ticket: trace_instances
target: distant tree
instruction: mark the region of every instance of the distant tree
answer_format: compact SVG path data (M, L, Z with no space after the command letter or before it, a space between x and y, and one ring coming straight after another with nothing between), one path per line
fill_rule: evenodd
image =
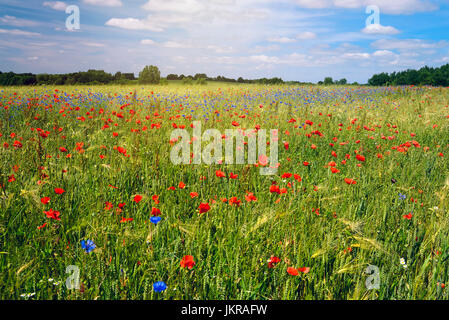
M201 78L202 79L207 79L207 75L203 73L198 73L192 78L195 80L197 80Z
M114 80L117 81L122 79L122 73L120 72L116 72L114 76Z
M326 77L324 80L324 85L331 85L333 84L333 80L332 77Z
M169 80L177 80L179 79L177 75L175 74L171 74L167 75L166 79Z
M203 78L201 77L197 79L196 82L197 85L206 85L207 83L206 78Z
M154 66L150 65L152 66L146 66L139 74L139 83L144 84L157 84L159 83L161 78L160 76L160 72L158 68L159 67Z
M346 85L347 84L347 80L344 78L342 79L340 79L337 83L337 84L342 85Z

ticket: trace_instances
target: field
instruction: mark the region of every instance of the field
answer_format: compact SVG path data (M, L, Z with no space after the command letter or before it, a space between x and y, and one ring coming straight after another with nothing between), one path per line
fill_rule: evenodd
M0 93L0 299L282 299L448 299L449 269L449 89L424 87L278 86L211 84L204 86L171 84L167 86L96 86L3 88ZM169 137L176 127L192 132L192 121L201 121L203 131L212 128L224 133L226 129L279 129L279 167L276 176L260 175L261 160L256 164L173 164L169 155L175 142Z

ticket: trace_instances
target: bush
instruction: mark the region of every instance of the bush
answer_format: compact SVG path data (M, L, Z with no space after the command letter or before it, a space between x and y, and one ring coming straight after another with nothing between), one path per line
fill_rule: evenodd
M146 66L139 74L139 83L144 84L159 84L161 78L159 69L155 66Z

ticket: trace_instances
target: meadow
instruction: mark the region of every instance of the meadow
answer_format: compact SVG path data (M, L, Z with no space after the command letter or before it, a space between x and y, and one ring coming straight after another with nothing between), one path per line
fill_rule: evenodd
M448 299L449 267L449 89L428 87L292 86L233 85L216 83L203 86L173 84L162 86L81 86L0 88L0 299L219 299L333 300L350 299ZM277 176L259 175L260 160L257 165L175 165L170 161L171 133L176 127L191 130L192 121L201 121L203 129L279 129L279 166ZM65 283L71 275L69 265L79 269L79 289L70 289Z

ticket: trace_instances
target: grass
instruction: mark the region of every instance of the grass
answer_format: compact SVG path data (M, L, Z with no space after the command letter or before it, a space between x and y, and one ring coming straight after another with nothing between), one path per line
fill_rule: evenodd
M0 269L0 299L24 299L23 294L34 293L30 299L368 299L448 299L449 227L449 124L449 89L407 87L395 88L235 85L211 83L205 86L126 86L19 88L0 89ZM257 167L250 165L173 165L170 160L170 136L174 124L184 125L191 134L190 124L200 118L204 130L214 128L223 133L236 120L242 128L279 129L279 170L277 176L261 176ZM65 284L69 265L79 266L81 290L69 290ZM380 289L368 290L366 269L370 264L379 267ZM180 267L184 255L192 255L196 264L192 269ZM162 221L155 225L150 222L152 208L160 208ZM96 249L88 253L81 247L80 240L95 241ZM294 276L287 273L287 267L298 268L309 267L311 271ZM164 281L168 288L160 293L153 291L153 282ZM60 220L49 219L43 211L60 211ZM210 212L199 214L199 203L210 203ZM272 193L269 188L275 181L286 193ZM271 269L266 261L274 255L281 260ZM241 201L240 207L221 200L233 197ZM245 201L246 192L253 192L258 201ZM284 173L298 174L302 179L282 178ZM332 174L329 164L332 160L340 172ZM357 184L347 185L344 178L356 179ZM217 178L216 170L225 172L226 178ZM356 152L364 156L366 161L356 160ZM54 188L63 188L65 193L57 195ZM44 196L51 199L45 206L41 200ZM143 197L139 203L134 201L135 194ZM237 179L229 179L231 172L239 175ZM126 157L117 147L126 148ZM154 202L153 195L158 195L160 203ZM37 128L49 133L41 136ZM13 147L17 140L23 147ZM399 263L403 257L407 267ZM190 192L199 193L192 199ZM124 217L133 221L121 222Z

